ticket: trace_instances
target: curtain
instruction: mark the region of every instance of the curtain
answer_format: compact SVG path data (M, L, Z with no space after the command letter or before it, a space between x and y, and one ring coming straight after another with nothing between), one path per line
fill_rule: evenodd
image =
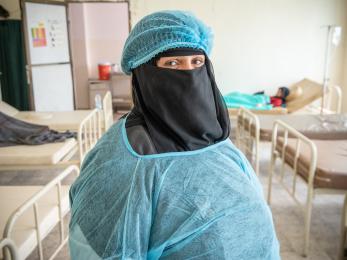
M25 57L23 36L21 28L21 20L0 20L0 73L1 71L0 79L2 95L2 100L20 110L28 110L29 108L28 83L27 85L25 66L26 62Z

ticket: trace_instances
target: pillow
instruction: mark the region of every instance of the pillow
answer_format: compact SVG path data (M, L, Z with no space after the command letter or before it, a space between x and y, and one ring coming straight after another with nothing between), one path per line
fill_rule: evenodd
M14 117L14 115L18 113L19 111L15 108L8 104L0 100L0 112L1 112L9 116Z

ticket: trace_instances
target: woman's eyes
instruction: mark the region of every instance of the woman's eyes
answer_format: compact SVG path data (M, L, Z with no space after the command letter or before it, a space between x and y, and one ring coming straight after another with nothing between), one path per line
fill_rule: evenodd
M174 67L180 65L180 62L177 60L168 60L170 61L166 61L164 65L170 67ZM194 59L190 62L194 65L200 66L204 64L204 60L200 58L195 58L197 59Z
M165 62L165 65L168 66L177 66L178 64L179 63L175 60L172 60Z
M193 62L194 65L199 65L199 66L204 64L204 60L200 58L196 58L198 59L194 59Z

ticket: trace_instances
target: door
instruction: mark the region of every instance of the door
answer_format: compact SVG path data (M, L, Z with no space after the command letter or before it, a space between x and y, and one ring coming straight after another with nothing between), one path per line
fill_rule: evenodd
M67 25L66 6L64 3L56 2L49 3L45 2L22 0L22 4L26 50L27 52L27 67L28 81L30 85L32 109L36 111L68 111L74 109L74 103L73 82Z

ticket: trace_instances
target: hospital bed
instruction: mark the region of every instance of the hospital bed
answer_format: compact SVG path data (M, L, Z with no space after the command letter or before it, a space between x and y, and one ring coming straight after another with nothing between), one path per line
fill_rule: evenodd
M0 147L0 170L25 170L34 169L57 168L65 167L68 165L80 165L88 151L92 149L102 135L99 123L99 112L95 109L88 114L81 122L77 134L77 141L73 138L68 139L63 142L42 144L43 145L20 145L4 147ZM78 159L75 158L77 154Z
M17 257L17 259L25 259L36 247L38 250L39 260L43 259L43 252L42 241L53 229L58 224L60 236L59 244L57 248L49 259L53 259L63 247L66 243L68 239L64 229L64 218L69 211L69 186L63 185L62 181L69 176L73 175L77 176L80 172L77 166L70 166L66 169L45 186L0 186L0 206L1 210L0 219L0 226L4 239L9 239L14 242L12 243L7 240L4 243L8 245ZM14 259L9 257L9 252L6 248L3 252L5 255L5 259Z
M328 139L332 140L337 139L347 139L347 114L328 114L326 115L300 114L298 115L284 115L280 116L268 115L257 115L259 122L259 137L261 141L271 141L273 123L279 119L290 125L306 136L312 139Z
M276 159L280 159L281 165L279 176L279 182L292 197L304 212L305 223L304 226L304 256L307 256L309 246L310 228L313 199L316 194L326 193L331 194L347 194L347 169L346 165L347 157L347 140L312 140L302 134L292 127L280 120L276 120L273 127L271 154L268 191L268 202L270 205L271 199L272 181ZM303 205L296 196L296 187L298 176L307 184L307 194L306 201ZM291 187L286 186L284 175L286 166L293 170L293 175Z
M20 120L35 124L44 125L48 126L51 129L58 131L64 131L68 130L70 131L77 132L80 126L84 119L88 117L94 110L85 110L63 111L42 112L30 111L18 111L17 109L2 101L0 101L0 111L10 116ZM106 132L113 123L113 119L112 98L111 94L108 90L102 101L103 107L101 111L98 119L98 123L103 132Z
M297 130L309 138L314 139L328 139L332 140L347 139L347 114L333 114L319 115L315 114L273 115L257 115L250 111L244 108L240 108L237 116L236 137L236 145L247 154L254 163L257 174L259 170L259 145L260 141L271 141L273 127L273 123L278 119L279 119L290 125Z
M253 113L261 115L279 115L297 113L302 113L319 114L321 111L321 101L323 93L323 86L318 83L308 79L304 79L289 87L290 91L290 95L286 99L286 107L275 107L269 110L251 110ZM326 99L324 107L323 112L328 114L333 113L340 113L342 105L342 94L340 86L328 86L327 91L325 95ZM234 108L229 110L228 108L229 116L236 116L238 113L238 109ZM318 101L319 105L315 106L314 101Z

